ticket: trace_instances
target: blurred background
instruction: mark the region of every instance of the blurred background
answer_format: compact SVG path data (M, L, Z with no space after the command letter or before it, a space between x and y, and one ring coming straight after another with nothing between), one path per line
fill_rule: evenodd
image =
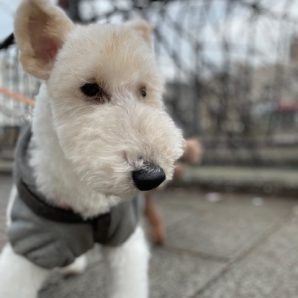
M298 232L296 199L298 192L298 0L88 0L59 0L60 4L74 21L86 24L92 22L106 22L119 23L135 17L145 18L154 26L155 50L159 65L167 84L165 98L167 108L177 123L184 131L185 138L197 138L203 148L201 162L184 168L179 178L169 189L155 195L159 200L157 209L161 209L161 222L167 232L164 248L155 248L152 267L152 297L238 297L298 297ZM18 62L18 54L11 35L13 28L13 16L19 0L0 0L0 171L4 173L0 177L0 205L3 211L6 203L14 148L20 128L25 122L30 121L33 107L32 100L37 92L40 82L24 73ZM47 288L44 295L54 292L66 297L71 290L57 284ZM81 297L94 297L90 294Z

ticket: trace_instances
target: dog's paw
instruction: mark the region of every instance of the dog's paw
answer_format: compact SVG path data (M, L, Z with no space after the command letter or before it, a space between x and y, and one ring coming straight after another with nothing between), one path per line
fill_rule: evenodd
M87 257L84 255L83 255L79 257L74 262L66 267L64 267L61 271L63 275L77 275L82 273L86 270L87 264Z

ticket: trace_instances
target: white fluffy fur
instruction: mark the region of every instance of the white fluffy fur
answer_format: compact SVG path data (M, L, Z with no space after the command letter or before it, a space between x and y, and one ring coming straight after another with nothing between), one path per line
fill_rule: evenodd
M148 297L148 279L147 275L148 267L149 253L144 236L143 230L139 227L125 244L124 243L121 247L105 249L104 253L108 262L110 271L110 277L109 292L111 298L144 298Z
M11 298L37 298L37 293L41 286L48 277L51 271L40 268L23 257L16 254L14 252L8 243L4 248L1 254L0 261L0 297Z
M106 278L111 282L108 286L110 298L148 298L148 279L147 275L148 267L149 254L142 229L139 227L123 245L117 248L106 248L104 253L108 262L109 274L110 277ZM36 298L39 290L44 282L49 276L52 271L43 269L33 264L21 256L14 253L10 245L8 243L2 251L0 259L0 297L11 298ZM83 256L71 267L64 268L63 272L67 274L72 273L81 273L85 266L85 256Z
M66 204L86 218L106 212L113 206L132 197L137 192L131 177L131 172L141 167L146 160L158 165L164 170L167 180L172 179L174 163L182 154L183 140L182 135L166 112L161 99L163 86L154 58L150 26L145 21L136 21L121 25L103 25L75 26L62 11L45 0L24 0L17 13L15 27L16 40L21 52L21 61L25 69L32 74L45 80L36 99L36 107L33 120L33 135L30 162L33 168L38 189L46 196L51 204L56 205ZM105 254L111 270L110 289L110 298L144 298L148 297L147 270L149 255L142 230L138 228L128 241L118 248L105 248ZM22 257L15 254L8 244L0 257L0 297L13 298L33 298L50 272L32 264ZM96 82L104 88L108 96L100 102L86 97L79 88L87 82ZM78 272L84 269L83 256L76 266L64 270ZM147 96L143 98L139 90L146 86Z

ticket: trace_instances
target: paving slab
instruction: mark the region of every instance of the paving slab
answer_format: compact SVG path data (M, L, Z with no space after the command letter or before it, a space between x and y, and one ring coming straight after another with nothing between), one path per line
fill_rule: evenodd
M242 196L240 200L238 195L222 195L220 201L216 203L211 203L206 199L206 195L193 191L178 193L175 190L166 192L166 197L161 197L160 203L165 216L165 220L172 221L171 217L174 209L177 214L180 211L189 215L183 218L179 221L170 225L168 229L166 246L180 249L185 251L201 253L203 255L216 258L231 259L236 258L260 239L276 225L284 221L289 215L296 202L292 199L264 198L258 198L262 203L261 207L254 204L256 197L250 195Z
M64 276L60 273L58 271L54 272L41 290L40 289L39 298L91 298L106 297L105 288L105 272L103 269L103 262L98 262L90 266L84 274L68 276Z
M297 235L298 227L298 219L287 223L274 233L265 241L254 250L245 258L231 265L230 269L208 288L202 293L198 293L192 298L229 298L233 297L242 298L298 298L298 239Z
M151 298L160 298L164 297L179 298L186 298L192 295L208 282L208 280L220 272L223 268L225 264L210 260L205 260L195 256L189 255L186 253L177 253L168 251L165 249L154 249L151 260L150 269L150 278ZM65 277L55 271L40 292L40 298L74 298L78 297L83 298L92 298L105 297L104 287L106 275L103 262L98 262L88 268L84 275Z
M159 249L154 251L151 263L151 269L150 273L151 279L151 298L157 298L167 297L172 298L187 298L195 293L199 289L205 285L206 283L223 269L225 265L224 263L200 258L200 257L183 252L173 252L166 249Z

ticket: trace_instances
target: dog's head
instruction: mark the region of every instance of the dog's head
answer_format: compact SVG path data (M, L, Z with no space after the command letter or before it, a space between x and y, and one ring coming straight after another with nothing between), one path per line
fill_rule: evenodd
M21 63L27 72L45 81L53 118L53 125L65 156L70 162L75 172L81 180L93 189L105 194L118 195L130 195L138 189L147 190L155 188L165 180L171 179L175 161L182 155L183 136L166 112L161 99L163 86L155 61L152 42L152 29L148 23L141 20L129 22L122 25L96 24L85 26L74 25L62 10L45 0L24 0L18 10L15 25L15 34L20 53Z

